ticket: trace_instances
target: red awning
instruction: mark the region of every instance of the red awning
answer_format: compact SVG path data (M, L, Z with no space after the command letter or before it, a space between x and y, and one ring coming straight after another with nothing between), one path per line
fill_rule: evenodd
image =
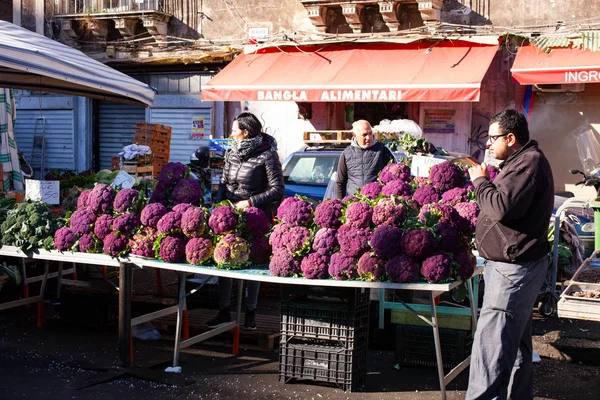
M256 53L240 55L212 79L202 90L202 100L225 101L259 100L268 101L349 102L376 102L397 101L410 102L443 101L462 102L479 100L481 82L497 50L497 46L484 45L462 42L444 42L437 44L429 42L404 45L392 44L372 44L328 45L305 47L280 47L260 50Z
M553 49L550 53L546 53L532 45L519 48L515 61L511 70L512 74L516 81L523 85L536 84L592 83L600 83L600 52L594 52L587 50L568 48L559 48Z

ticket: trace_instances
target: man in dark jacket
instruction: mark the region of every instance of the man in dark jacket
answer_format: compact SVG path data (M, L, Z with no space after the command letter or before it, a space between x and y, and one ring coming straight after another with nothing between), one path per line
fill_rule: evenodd
M534 140L530 140L527 122L524 116L515 110L506 110L491 118L487 145L493 157L502 161L500 173L491 184L485 163L470 168L469 173L475 187L476 198L480 208L476 231L476 244L480 255L486 259L484 276L485 284L485 294L472 350L469 385L466 399L533 399L532 342L531 331L532 309L548 270L548 255L550 248L547 238L547 230L553 206L554 187L552 172L548 161Z
M377 142L372 132L372 128L369 122L365 120L359 120L353 123L353 137L351 145L346 148L340 157L337 172L337 176L336 197L340 200L347 195L354 195L356 191L366 184L376 181L379 173L394 157L390 150L381 143Z

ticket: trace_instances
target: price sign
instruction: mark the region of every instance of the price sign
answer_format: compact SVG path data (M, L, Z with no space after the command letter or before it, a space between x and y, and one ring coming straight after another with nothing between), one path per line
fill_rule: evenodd
M44 202L48 204L56 205L60 204L60 181L50 181L32 180L26 179L26 189L25 198L28 200Z
M124 189L131 188L135 185L135 178L126 172L122 170L117 174L117 175L114 180L111 184L111 187Z
M412 157L411 170L411 175L421 177L425 177L429 176L429 169L433 166L441 163L445 161L444 159L437 158L425 156L415 155Z

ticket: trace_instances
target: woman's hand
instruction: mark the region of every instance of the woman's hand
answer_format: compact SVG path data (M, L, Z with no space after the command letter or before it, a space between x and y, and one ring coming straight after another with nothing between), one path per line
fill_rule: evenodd
M247 200L244 200L237 202L233 205L238 209L240 210L244 210L249 207L250 207L249 201Z

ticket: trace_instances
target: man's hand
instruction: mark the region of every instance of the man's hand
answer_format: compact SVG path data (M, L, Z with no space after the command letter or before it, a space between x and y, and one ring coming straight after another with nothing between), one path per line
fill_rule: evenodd
M471 181L476 181L474 180L480 177L487 177L489 180L489 172L488 172L486 163L484 161L484 163L470 167L468 172L469 172L470 177Z

